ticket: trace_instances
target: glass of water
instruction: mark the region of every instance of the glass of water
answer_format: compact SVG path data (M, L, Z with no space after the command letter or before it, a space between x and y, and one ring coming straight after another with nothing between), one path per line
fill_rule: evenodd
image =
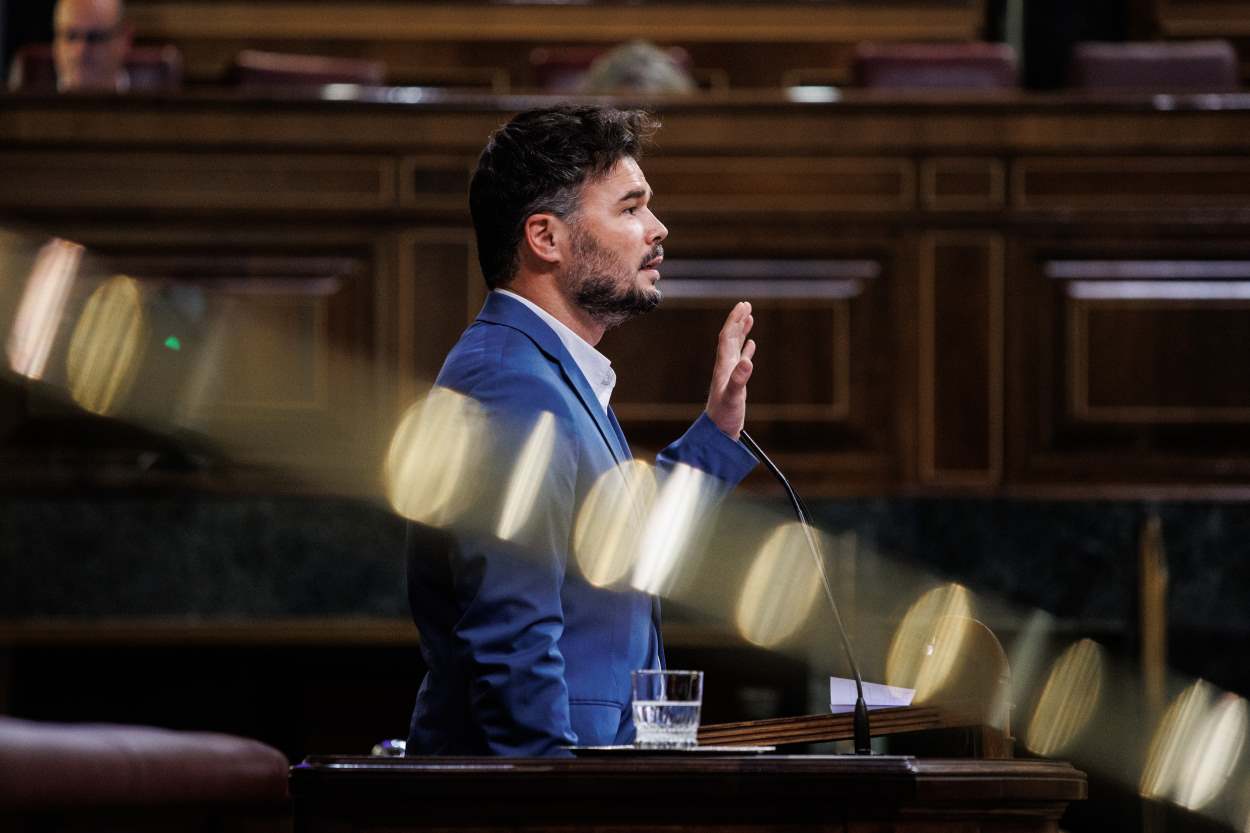
M697 735L700 719L703 671L639 670L632 672L632 705L636 733L635 746L643 748L664 749L692 748L697 746Z

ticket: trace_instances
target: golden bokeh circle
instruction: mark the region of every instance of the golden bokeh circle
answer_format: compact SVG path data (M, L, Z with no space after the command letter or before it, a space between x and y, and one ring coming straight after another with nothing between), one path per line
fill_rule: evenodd
M625 578L636 564L645 524L657 494L657 481L653 467L645 461L633 459L605 471L591 488L578 513L574 533L574 551L577 562L585 578L596 587L607 587Z
M1099 701L1103 683L1103 652L1098 644L1088 639L1082 639L1068 648L1054 664L1037 703L1026 733L1026 746L1035 754L1047 756L1055 755L1065 749L1087 725Z
M443 387L434 387L426 397L408 408L401 418L392 436L384 467L386 497L396 512L409 520L437 526L449 524L461 516L471 502L480 472L479 462L485 441L484 418L480 406L472 399Z
M740 595L736 615L737 626L744 639L767 648L777 645L795 632L807 617L821 589L819 573L800 524L793 522L778 527L766 541L750 568Z
M142 304L142 293L135 280L123 275L117 275L98 287L89 298L72 334L67 357L67 373L71 396L84 409L102 415L113 413L124 400L132 385L145 341L146 326Z
M972 622L969 592L961 584L951 583L929 590L910 607L896 630L887 655L886 684L915 690L914 702L924 702L945 684L962 653L965 637Z

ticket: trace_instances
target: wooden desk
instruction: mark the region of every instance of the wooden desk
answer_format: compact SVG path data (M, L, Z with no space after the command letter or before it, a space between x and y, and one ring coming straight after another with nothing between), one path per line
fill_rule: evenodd
M480 833L491 831L656 830L709 831L817 830L822 831L1011 831L1053 831L1069 802L1086 797L1085 775L1064 762L947 760L889 756L747 756L739 757L636 757L564 760L459 758L378 759L363 757L311 757L291 770L296 833L337 833L343 831L471 830Z

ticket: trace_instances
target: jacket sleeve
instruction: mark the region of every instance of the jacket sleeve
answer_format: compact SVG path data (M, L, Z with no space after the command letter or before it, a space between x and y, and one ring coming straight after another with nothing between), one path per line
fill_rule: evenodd
M718 428L705 411L691 426L682 437L661 451L657 456L657 467L666 471L679 462L702 471L722 481L727 491L737 485L756 465L757 461L745 445L732 439Z
M461 615L454 628L454 640L471 675L469 707L492 753L504 755L542 756L571 754L562 747L578 742L571 726L563 660L558 645L564 626L561 593L567 564L569 533L575 508L579 449L569 415L547 382L528 375L493 379L490 386L473 392L487 411L492 437L490 455L494 464L485 472L484 496L472 530L465 530L451 573Z

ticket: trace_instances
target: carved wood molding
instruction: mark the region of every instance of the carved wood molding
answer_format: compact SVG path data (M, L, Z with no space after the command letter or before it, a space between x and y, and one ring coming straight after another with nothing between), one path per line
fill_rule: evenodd
M1130 339L1134 331L1128 326L1133 319L1149 315L1160 322L1168 316L1183 318L1206 314L1250 318L1250 261L1233 259L1187 259L1162 257L1157 259L1125 258L1047 260L1042 269L1046 278L1063 285L1068 417L1077 422L1115 424L1250 423L1250 404L1239 406L1201 404L1169 405L1156 402L1099 404L1093 378L1096 362L1109 360L1095 355L1092 330L1096 324L1117 329ZM1218 375L1222 370L1235 370L1239 364L1211 361L1201 364L1204 372ZM1139 368L1119 366L1119 375L1132 374L1159 360L1158 355L1146 354ZM1237 378L1229 378L1225 388L1235 391L1242 386ZM1142 344L1142 351L1153 345Z
M1186 205L1242 206L1250 195L1250 164L1243 155L1225 157L1145 157L1025 158L1014 162L1012 197L1014 207L1027 210L1073 208L1096 209L1135 209L1155 208L1165 199L1168 205Z
M922 160L920 170L922 204L929 209L942 211L957 210L999 210L1006 204L1006 174L1004 161L996 158L974 157L937 157Z
M919 275L919 348L919 474L921 481L980 487L997 485L1003 472L1004 414L1004 242L998 234L984 232L934 232L923 235ZM982 400L968 402L977 420L984 420L985 430L978 440L983 444L983 461L979 465L943 463L941 459L965 425L962 419L951 423L948 414L940 414L940 403L953 401L944 386L958 378L959 355L946 355L950 347L944 342L963 325L973 327L985 364L985 375L980 379ZM942 274L938 261L943 248L977 249L984 260L981 275ZM941 305L953 297L961 304L978 295L984 299L984 319L955 323L946 321Z
M386 157L292 153L272 154L193 154L153 151L98 152L63 152L14 151L0 153L0 174L8 186L0 197L0 205L54 208L67 205L116 209L132 208L205 210L210 209L302 211L307 210L381 209L396 205L396 176L394 160Z
M659 156L645 160L648 176L661 196L665 212L736 213L781 211L794 212L824 212L840 210L898 211L913 208L916 200L916 175L913 161L903 158L819 157L814 158L741 156L706 158Z

